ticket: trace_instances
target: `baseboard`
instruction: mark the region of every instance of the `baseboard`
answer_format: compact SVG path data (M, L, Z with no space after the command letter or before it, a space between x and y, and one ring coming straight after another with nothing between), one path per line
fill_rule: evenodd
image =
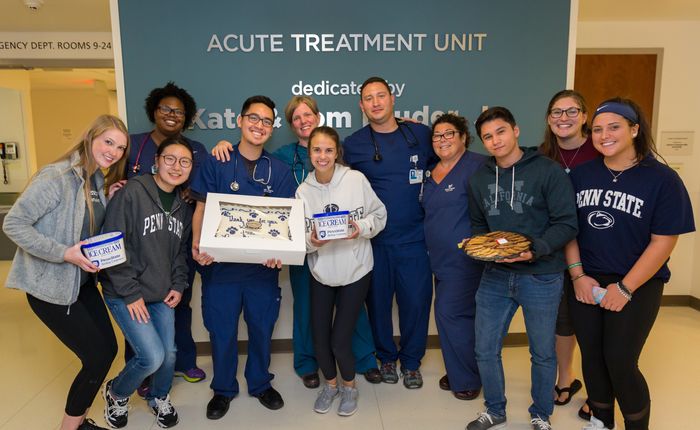
M676 307L685 306L700 311L700 299L689 295L663 295L661 306L671 306ZM528 346L527 334L523 332L507 333L504 342L504 347L513 347ZM292 343L292 339L273 339L271 349L273 353L288 353L293 351ZM196 342L197 348L197 355L202 356L211 355L211 346L209 342ZM427 341L427 349L440 349L440 344L438 335L429 335ZM238 341L238 351L243 354L247 353L248 341ZM395 335L395 340L398 344L399 337Z

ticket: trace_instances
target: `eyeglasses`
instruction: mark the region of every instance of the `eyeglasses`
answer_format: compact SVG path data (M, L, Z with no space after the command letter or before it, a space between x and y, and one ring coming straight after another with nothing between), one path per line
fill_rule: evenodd
M256 114L245 114L247 115L242 115L243 117L247 117L251 124L256 124L261 121L262 121L262 125L266 127L272 127L273 125L273 120L268 118L263 118Z
M185 116L185 112L183 110L162 105L159 105L157 109L160 113L164 115L168 115L172 114L177 117L183 117Z
M177 161L182 168L191 168L193 161L191 158L182 157L184 158L178 158L172 155L161 155L165 164L168 166L173 166Z
M432 135L432 141L435 142L439 142L443 137L445 140L449 140L453 138L457 132L456 130L448 130L441 134L437 133Z
M563 109L555 108L550 110L549 115L553 118L559 118L566 114L568 118L576 118L582 110L576 107L568 107L570 108Z

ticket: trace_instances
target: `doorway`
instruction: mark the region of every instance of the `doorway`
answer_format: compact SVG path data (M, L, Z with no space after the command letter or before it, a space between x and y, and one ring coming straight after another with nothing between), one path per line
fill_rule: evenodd
M576 57L574 89L582 94L586 100L590 109L594 109L603 101L609 98L618 96L634 100L640 107L645 115L649 119L652 133L656 134L656 129L663 49L616 49L602 50L578 49Z

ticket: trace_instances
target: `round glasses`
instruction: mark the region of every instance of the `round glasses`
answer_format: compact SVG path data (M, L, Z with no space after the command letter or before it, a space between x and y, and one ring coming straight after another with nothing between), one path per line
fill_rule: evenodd
M161 155L165 164L168 166L173 166L177 161L179 164L182 168L190 168L193 162L191 158L184 157L179 159L172 155Z

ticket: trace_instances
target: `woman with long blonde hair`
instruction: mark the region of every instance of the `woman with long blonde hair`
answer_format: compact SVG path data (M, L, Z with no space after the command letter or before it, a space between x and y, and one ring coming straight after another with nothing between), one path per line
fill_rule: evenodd
M55 162L38 170L4 219L3 231L18 246L6 283L6 287L23 290L26 294L30 307L39 318L81 361L82 367L69 390L61 430L100 429L86 415L109 369L117 351L116 339L102 298L96 286L97 267L81 253L81 246L86 238L99 233L104 219L107 200L104 190L109 188L109 197L121 187L125 161L123 155L128 150L129 140L127 129L119 118L109 115L101 115L95 120L76 145Z

